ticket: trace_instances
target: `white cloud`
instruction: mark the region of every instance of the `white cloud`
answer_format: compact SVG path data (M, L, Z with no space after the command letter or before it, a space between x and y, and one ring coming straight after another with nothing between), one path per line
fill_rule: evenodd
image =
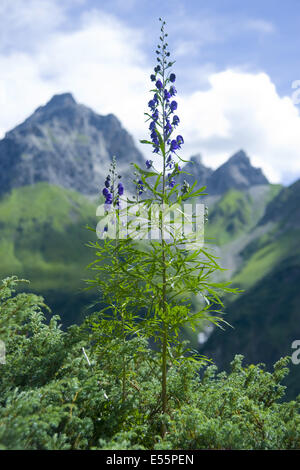
M227 159L230 154L242 148L249 154L253 163L262 168L271 181L277 182L283 179L300 176L300 118L298 110L293 104L291 97L280 97L277 93L274 85L265 73L254 74L241 72L234 70L227 70L210 76L210 89L205 91L197 91L181 99L183 131L187 140L186 151L187 155L200 150L203 154L205 163L215 167Z
M141 30L130 28L121 20L97 10L89 11L83 15L75 28L59 31L53 24L53 15L57 14L58 21L64 21L65 10L59 9L61 4L54 1L44 0L45 4L55 6L58 10L49 10L49 19L43 16L36 0L29 0L31 7L37 9L30 12L30 20L26 20L27 31L31 31L34 37L38 34L33 23L34 18L43 19L45 33L33 49L26 51L17 47L8 53L0 53L0 109L0 134L10 129L30 115L36 108L50 99L53 94L68 91L72 92L77 100L91 107L100 114L114 113L137 140L147 137L147 126L144 122L144 115L149 97L150 82L148 76L151 71L144 52L144 38ZM261 167L272 181L289 180L300 176L300 119L298 109L289 97L280 97L269 77L264 73L253 74L231 69L217 73L212 66L207 69L206 78L209 86L201 90L203 83L198 82L198 90L184 94L180 91L178 99L179 105L178 113L182 124L178 130L185 138L182 155L187 158L192 154L201 152L207 165L215 167L226 160L229 155L242 148L249 154L254 164ZM142 146L142 152L150 151L147 146ZM8 5L7 0L3 0L0 16L4 5ZM15 0L17 7L25 2ZM195 75L199 69L199 64L195 64ZM12 10L9 18L14 18ZM25 30L21 23L20 30Z
M175 42L175 57L180 57L196 55L208 45L214 43L224 43L235 38L241 39L245 33L252 32L254 36L264 35L274 33L276 29L274 24L261 18L252 18L244 17L240 15L210 15L204 14L202 18L196 15L191 17L181 13L180 21L175 23L169 27L173 37L178 38Z
M273 23L260 19L254 19L250 20L247 20L244 25L245 28L251 30L264 34L268 34L276 32L275 31L275 27Z
M91 107L101 114L115 113L129 130L140 129L141 135L145 128L143 114L148 98L146 92L149 86L148 76L150 72L148 68L141 44L143 40L141 32L126 27L122 22L111 16L97 11L91 11L83 15L78 29L66 32L56 32L48 36L34 52L13 52L8 55L0 55L0 108L6 112L0 114L0 130L8 130L24 119L39 106L49 100L54 93L71 91L77 100Z
M0 51L4 54L10 53L13 50L35 49L47 35L60 27L66 19L66 8L70 0L65 0L61 3L51 0L1 0L0 5L0 20L1 24L0 35Z

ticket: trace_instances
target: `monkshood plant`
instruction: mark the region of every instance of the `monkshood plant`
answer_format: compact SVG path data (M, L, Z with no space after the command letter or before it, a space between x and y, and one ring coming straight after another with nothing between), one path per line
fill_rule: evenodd
M137 290L130 278L124 276L122 265L126 258L128 263L128 242L119 239L116 229L120 218L121 200L124 193L124 188L121 182L121 176L117 172L115 156L112 163L105 181L102 193L105 199L104 205L100 207L105 215L102 219L102 230L97 236L104 238L104 243L92 242L88 245L97 249L97 259L89 267L96 270L98 274L95 279L87 281L91 287L98 287L102 302L105 306L101 311L89 318L88 324L92 327L97 343L98 352L104 353L106 346L111 347L113 341L122 357L122 370L118 372L121 377L122 391L122 401L125 402L126 396L126 384L130 374L129 365L132 359L132 354L128 354L127 340L136 335L138 331L136 327L139 319L138 311L143 307L138 301ZM113 228L114 237L109 237Z
M150 139L141 140L155 155L156 164L149 158L145 163L145 169L134 164L134 179L137 194L122 201L124 187L116 186L115 167L111 171L111 177L106 179L103 195L106 199L102 214L102 230L97 231L99 237L105 239L91 244L96 250L96 259L91 267L96 271L95 279L90 282L100 288L103 298L107 303L107 309L101 312L101 320L94 320L92 327L102 331L102 335L118 335L124 342L133 335L142 335L155 342L156 360L160 365L160 379L161 388L160 401L161 431L163 437L166 433L168 416L168 375L172 368L180 366L186 361L198 361L200 366L206 358L197 357L181 338L179 333L187 326L197 329L200 322L208 322L222 327L223 295L229 292L238 292L226 283L218 283L213 280L216 272L221 270L216 258L203 245L203 224L199 223L199 215L204 205L199 202L204 193L205 187L196 190L197 181L191 186L185 181L181 184L175 180L183 172L180 165L183 160L178 153L185 141L177 131L180 121L177 114L176 87L176 76L172 69L174 62L170 60L165 22L161 20L161 33L156 52L157 63L150 78L153 85L146 118L149 125ZM201 308L195 312L190 301L192 294L202 298ZM126 377L130 372L125 365L130 361L125 359L123 373L123 399L126 400Z

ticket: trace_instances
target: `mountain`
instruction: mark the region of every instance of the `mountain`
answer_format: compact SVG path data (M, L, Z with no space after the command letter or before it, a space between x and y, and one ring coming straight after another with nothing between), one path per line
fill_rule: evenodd
M300 301L299 287L300 283L300 204L300 179L292 185L286 188L274 187L263 212L258 220L235 240L225 242L219 252L222 259L221 265L228 268L234 285L244 288L245 292L236 298L228 298L226 304L226 319L235 329L226 327L225 332L215 329L208 339L200 348L201 352L211 357L220 368L226 369L236 353L243 354L246 362L263 362L269 367L282 356L292 354L291 343L300 337L299 315ZM291 364L291 372L286 381L290 399L300 393L300 368ZM220 237L225 240L226 224ZM218 227L221 231L221 221Z
M5 137L0 142L0 194L4 194L14 188L34 184L42 181L79 192L88 195L94 195L99 192L113 156L117 157L119 171L128 185L131 169L129 162L134 162L144 166L144 158L134 145L133 139L121 125L120 121L112 114L101 116L82 104L78 104L70 93L56 95L44 106L39 107L29 118L12 130L6 133Z
M82 104L78 104L70 92L58 95L54 95L46 105L40 107L20 125L8 132L0 142L0 195L10 191L14 188L45 182L76 191L86 195L96 195L100 189L113 156L117 157L119 173L122 174L124 184L129 190L133 190L131 161L143 167L145 160L135 145L133 139L113 114L101 116ZM185 179L192 185L196 178L200 186L206 185L209 195L223 194L229 189L244 189L257 185L268 184L267 180L260 169L254 168L245 152L241 150L234 155L225 163L214 171L204 165L199 154L193 156L183 169L187 174L181 174L181 183Z
M192 185L196 179L199 186L206 186L206 191L210 196L221 195L232 189L241 190L245 190L254 186L260 185L268 185L269 183L267 179L264 175L261 169L253 167L247 154L242 149L229 158L227 161L215 170L204 165L200 153L191 157L189 162L184 165L183 171L187 173L182 173L180 180L181 184L185 180Z
M222 194L231 189L245 189L257 185L263 185L268 184L268 181L259 168L254 168L251 164L249 158L243 150L241 150L233 155L228 161L223 164L211 174L207 182L207 190L209 194Z
M55 96L44 106L40 107L24 122L8 133L0 144L0 277L16 274L31 281L30 290L42 294L55 313L61 314L64 327L81 319L89 310L85 307L97 301L97 293L82 292L85 278L92 277L84 268L93 260L93 253L85 245L91 240L95 240L95 234L84 227L97 225L96 204L90 201L101 189L113 155L117 157L118 167L128 185L132 161L144 167L144 158L136 148L132 139L114 115L101 116L75 101L70 93ZM206 167L199 156L195 154L183 169L191 174L181 176L192 184L196 178L199 186L207 185L208 222L204 229L210 248L220 257L219 264L227 270L222 274L246 291L236 299L226 298L226 320L234 326L235 330L227 328L224 334L215 329L203 347L203 352L214 359L222 368L233 354L244 351L247 361L272 363L281 351L284 356L292 336L298 334L297 329L292 327L299 304L297 286L299 282L299 229L300 181L287 188L270 184L259 168L254 168L245 152L240 150L216 170Z
M194 183L196 179L198 183L198 185L202 186L206 185L210 177L213 173L213 170L211 168L207 167L203 164L201 154L196 154L190 158L190 161L184 165L183 170L185 173L181 174L181 181L185 180L191 185L195 184Z
M30 281L28 289L44 296L53 311L62 314L63 325L66 326L82 319L82 311L95 297L94 291L88 294L81 291L86 286L83 280L91 275L85 267L94 260L92 250L86 247L87 242L96 240L96 234L85 227L88 226L95 228L97 223L96 212L96 205L79 193L43 182L14 189L0 198L0 264L1 278L13 275L17 275Z
M274 269L288 261L289 265L292 261L300 265L300 215L299 211L300 191L300 179L289 187L284 187L267 205L263 215L258 222L252 232L254 235L243 248L240 253L243 260L242 266L236 273L234 277L234 281L239 284L245 286L253 285Z
M283 189L273 201L267 206L265 214L260 223L262 225L270 221L276 222L280 220L281 228L286 228L286 224L290 227L300 227L300 180L298 180L290 186Z
M300 278L300 265L286 263L277 267L234 302L226 306L226 321L230 323L233 328L227 326L225 330L215 329L207 341L200 349L201 353L210 357L221 370L229 370L229 365L236 353L244 355L246 364L255 363L265 363L268 370L272 370L272 365L283 356L291 356L293 352L291 346L294 340L300 340L300 325L299 320L300 298L299 292ZM290 373L285 382L288 387L287 394L288 398L295 398L300 392L300 366L290 364Z

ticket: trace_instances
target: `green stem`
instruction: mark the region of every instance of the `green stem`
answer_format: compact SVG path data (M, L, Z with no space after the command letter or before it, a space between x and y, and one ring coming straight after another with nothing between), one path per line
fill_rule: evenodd
M126 359L124 351L123 352L123 361L122 380L122 403L124 403L126 399ZM125 348L125 344L126 340L125 336L124 317L123 311L121 312L122 324L123 343L123 347Z
M117 318L119 310L120 311L122 327L123 354L122 355L122 404L124 404L126 397L126 362L125 347L126 339L125 330L124 311L123 307L120 308L117 301L116 305L117 311ZM112 185L112 189L113 199L115 202L116 189L117 175L116 170L115 159L113 159ZM119 227L116 219L116 229L115 250L116 262L118 265L119 261L118 249L119 245ZM116 211L117 219L119 216L119 211L117 208Z
M162 214L161 212L160 229L162 244L162 264L163 270L162 272L163 282L162 301L163 321L162 352L162 381L161 385L162 393L162 410L163 418L166 413L167 409L167 326L165 321L166 315L166 270L165 247L164 233L163 226ZM163 143L164 141L163 150L163 188L162 193L163 205L165 202L166 180L166 159L165 146L166 142L165 135L165 103L163 98L162 104L163 120ZM165 58L164 47L162 49L162 67L163 89L165 85L165 64L164 62ZM166 431L166 426L163 421L161 432L163 438L165 437ZM164 32L162 31L163 35L163 39L162 44L164 46Z

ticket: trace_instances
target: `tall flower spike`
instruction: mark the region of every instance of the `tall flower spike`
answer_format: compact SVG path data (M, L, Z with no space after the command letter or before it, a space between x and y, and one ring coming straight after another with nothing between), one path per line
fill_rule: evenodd
M153 153L160 154L164 159L164 169L167 165L167 159L170 154L180 150L184 140L180 134L176 139L171 137L175 128L179 125L180 120L177 115L170 116L178 109L177 101L170 99L176 95L177 91L173 84L176 80L176 76L174 72L170 70L174 63L169 59L170 53L168 50L168 44L166 41L167 33L165 33L165 22L160 19L161 23L161 31L160 42L157 46L156 53L159 64L154 67L154 73L150 75L150 81L155 82L154 97L149 101L148 105L152 114L147 114L150 120L149 127Z
M124 193L124 189L123 184L119 181L121 177L116 170L116 158L113 156L113 160L110 166L109 173L105 180L104 187L102 193L105 197L105 211L109 211L112 206L120 207L120 198Z

